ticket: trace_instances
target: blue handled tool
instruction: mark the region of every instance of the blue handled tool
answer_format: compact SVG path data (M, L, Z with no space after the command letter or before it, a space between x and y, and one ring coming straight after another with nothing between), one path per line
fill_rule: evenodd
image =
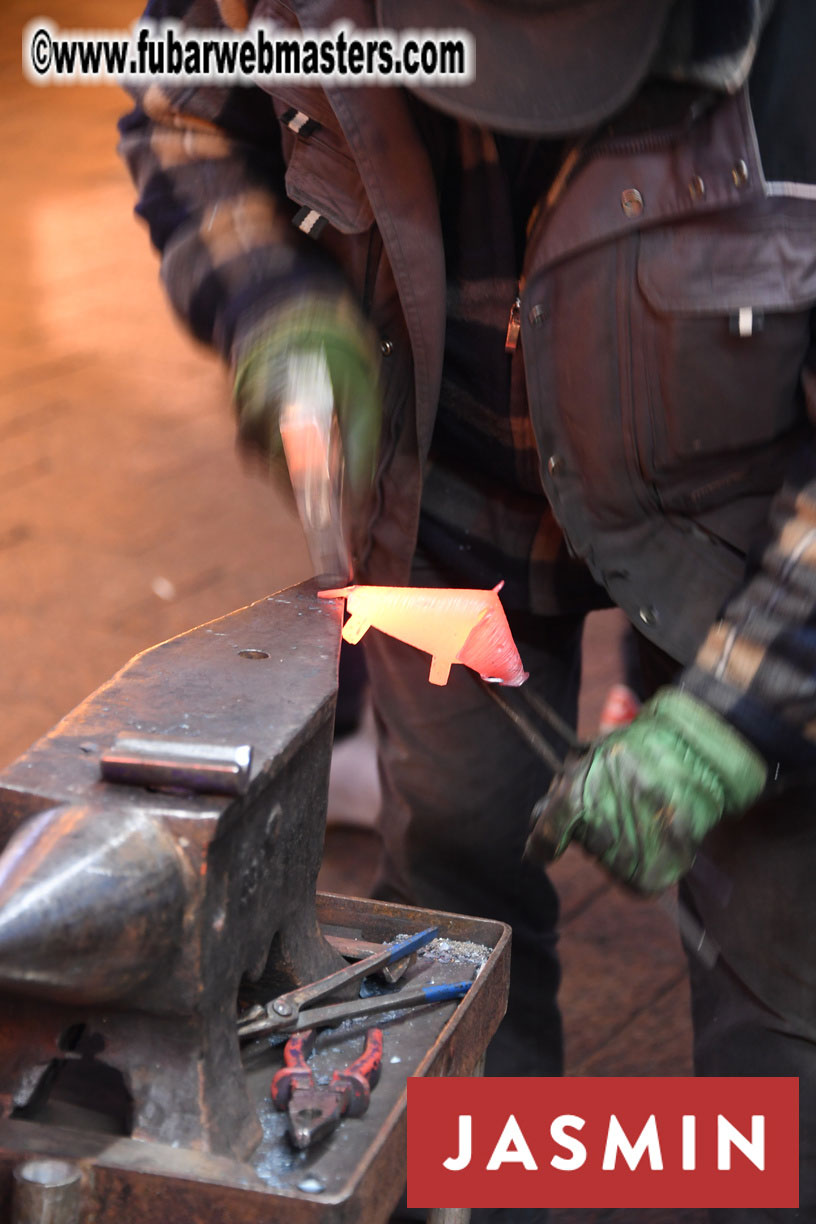
M356 1018L379 1012L395 1011L425 1004L436 1004L461 999L473 985L471 981L435 985L407 987L379 995L308 1009L299 1015L292 1024L286 1023L267 1025L260 1021L256 1023L264 1027L239 1030L239 1036L252 1035L261 1032L281 1031L288 1033L298 1032L308 1028L317 1028L332 1025L348 1018Z
M387 946L380 951L326 977L279 996L265 1005L257 1005L241 1016L238 1022L238 1036L242 1038L277 1032L294 1033L305 1029L326 1026L347 1018L423 1004L435 1003L461 998L472 982L409 987L364 999L356 999L315 1008L308 1005L352 982L363 979L381 968L411 955L432 941L440 931L436 927L427 929L405 940Z

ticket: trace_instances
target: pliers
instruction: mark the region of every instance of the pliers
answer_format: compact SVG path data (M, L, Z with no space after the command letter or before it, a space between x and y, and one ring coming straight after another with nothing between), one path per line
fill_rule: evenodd
M407 987L379 995L316 1007L306 1006L353 982L364 978L391 964L410 956L434 939L440 928L427 929L401 942L389 945L382 950L328 976L279 996L264 1005L257 1005L242 1014L238 1021L238 1035L240 1039L275 1033L292 1033L333 1024L350 1017L461 998L472 985L471 981L436 985Z
M367 1032L363 1053L345 1068L333 1071L330 1082L319 1086L307 1062L315 1043L316 1032L312 1028L291 1036L284 1047L284 1066L275 1074L271 1086L272 1101L278 1110L287 1109L289 1136L294 1146L302 1150L324 1138L334 1130L344 1115L359 1117L367 1110L372 1090L378 1081L381 1069L383 1042L382 1029L374 1028Z

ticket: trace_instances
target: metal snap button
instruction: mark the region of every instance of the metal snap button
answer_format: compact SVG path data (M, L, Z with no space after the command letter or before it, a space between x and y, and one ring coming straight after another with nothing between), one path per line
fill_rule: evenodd
M697 201L703 199L706 193L705 183L701 176L694 174L689 183L689 192L692 200Z
M632 218L640 216L644 209L644 202L641 193L635 188L624 190L621 195L621 206L626 216Z
M732 168L731 175L735 186L739 188L743 187L748 183L749 175L748 167L746 163L743 159L738 159Z
M386 357L391 355L393 351L393 342L389 339L385 338L381 340L380 349L382 355Z
M564 469L564 462L562 457L558 454L554 454L549 457L547 464L547 469L550 476L555 477L562 473Z

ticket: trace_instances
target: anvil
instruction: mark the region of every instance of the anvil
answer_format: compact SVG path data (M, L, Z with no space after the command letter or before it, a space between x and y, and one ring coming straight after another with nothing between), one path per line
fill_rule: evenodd
M315 585L303 583L141 653L0 775L0 1111L25 1117L61 1059L74 1058L77 1071L121 1076L133 1137L244 1159L261 1135L242 1072L235 1022L238 993L262 981L268 996L331 972L343 962L319 932L315 911L315 886L322 852L341 623L341 607L317 600ZM113 750L120 735L143 740L142 755L167 743L177 765L151 775ZM236 794L220 794L221 781L207 781L214 749L237 768Z

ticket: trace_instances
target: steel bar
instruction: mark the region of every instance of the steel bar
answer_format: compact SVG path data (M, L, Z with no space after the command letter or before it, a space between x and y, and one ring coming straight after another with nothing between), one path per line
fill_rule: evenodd
M564 741L571 750L578 752L585 751L589 746L588 742L581 739L570 725L557 712L553 707L529 686L521 688L521 697Z
M191 740L172 739L160 736L135 736L119 734L111 748L100 755L100 773L105 781L128 785L175 789L200 793L244 795L248 788L251 774L252 746L245 744L235 746L206 744Z
M563 768L563 761L543 735L533 726L531 722L516 710L504 692L496 686L480 680L482 688L503 711L537 756L541 758L555 774Z
M15 1168L12 1215L12 1224L80 1224L80 1217L82 1192L80 1167L73 1162L51 1159L27 1160Z

